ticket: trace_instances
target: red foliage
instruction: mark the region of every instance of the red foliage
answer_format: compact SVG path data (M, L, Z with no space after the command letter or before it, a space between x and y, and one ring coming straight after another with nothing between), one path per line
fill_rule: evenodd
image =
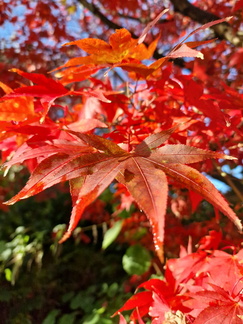
M177 317L181 319L180 323L215 323L216 319L220 323L242 323L243 305L242 291L243 289L243 271L242 260L243 252L242 248L237 254L232 255L219 250L208 249L209 245L205 251L201 245L195 253L188 254L177 259L171 259L167 261L166 266L165 276L163 280L157 279L151 279L138 286L138 289L142 288L146 291L139 292L130 298L114 315L127 310L134 309L130 318L133 320L138 320L138 313L141 316L149 315L152 319L152 323L166 323L169 317ZM211 240L211 248L218 244L221 235L213 230L204 240Z
M45 23L54 25L53 39L69 41L63 45L75 45L88 55L73 57L58 67L50 65L55 73L53 77L44 75L45 64L39 54L35 52L35 63L40 65L40 73L29 73L35 70L31 64L26 64L25 71L12 67L11 72L15 72L16 80L9 76L0 83L2 94L0 101L0 131L2 158L6 170L16 164L24 164L28 166L31 176L25 187L5 204L11 205L20 200L35 195L56 184L69 181L73 208L69 225L60 243L69 238L82 217L95 217L97 224L107 220L108 216L103 204L97 199L104 190L116 181L117 185L112 188L114 199L119 202L113 215L114 220L120 219L123 210L128 212L134 201L140 211L131 212L131 217L124 220L121 233L129 234L117 239L132 244L137 240L134 235L138 227L152 228L150 233L148 229L141 242L151 249L151 233L157 257L156 262L164 263L164 244L169 245L171 249L169 255L176 255L179 245L185 245L189 235L194 245L202 235L195 253L181 249L181 258L167 260L164 280L152 279L139 285L138 289L144 289L132 297L116 314L134 308L130 319L143 323L142 317L150 315L153 324L167 323L174 318L182 323L241 323L243 314L242 283L243 271L242 264L243 250L237 249L240 241L229 223L229 231L219 229L219 210L241 231L242 227L240 219L221 194L202 172L225 177L220 167L226 165L234 169L237 158L242 165L241 131L243 98L239 80L233 80L230 86L218 71L226 66L241 68L242 56L241 49L231 55L225 42L217 44L214 39L199 41L195 34L220 23L230 23L230 17L216 20L195 29L164 56L156 60L152 58L160 41L160 33L144 45L145 38L151 38L151 29L156 29L165 15L169 22L167 28L175 31L170 40L177 41L178 35L171 23L170 11L164 10L152 15L153 20L142 29L138 38L125 28L118 29L105 40L91 37L73 41L60 22L63 18L52 15L52 9L59 9L53 1L50 8L47 1L38 2L32 7L41 12L37 20L32 13L26 14L25 21L30 28L30 32L24 43L36 42L41 46L50 31L44 27ZM215 207L216 221L205 221L205 228L194 223L183 227L180 220L189 221L193 212L197 212L204 198ZM138 5L149 10L149 1L130 1L125 3L118 1L107 1L103 8L131 13L144 17L144 12ZM172 66L171 60L185 57L191 59L184 62L184 68ZM219 249L227 243L233 248L233 256ZM237 194L242 197L232 180L227 180ZM5 14L11 6L5 3L2 7ZM239 11L242 5L240 0L233 9ZM25 9L31 9L30 4L25 0ZM120 313L120 323L126 323L125 319ZM42 32L39 38L36 34L35 30ZM228 78L231 72L229 68L226 73ZM197 46L203 46L202 50L196 50ZM18 21L17 15L12 22ZM61 51L68 51L66 46ZM10 52L5 57L12 57ZM237 208L240 212L239 202Z

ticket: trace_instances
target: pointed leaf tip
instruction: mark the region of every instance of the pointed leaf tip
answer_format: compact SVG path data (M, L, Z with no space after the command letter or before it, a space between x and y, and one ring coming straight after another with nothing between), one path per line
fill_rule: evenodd
M241 234L243 234L243 229L242 225L241 220L237 218L235 221L236 222L234 222L240 233Z
M169 11L169 9L164 9L160 14L155 17L155 19L148 24L143 31L138 40L138 44L139 44L143 43L147 35L147 34L150 30L159 20L165 13Z
M155 246L155 250L158 257L162 265L163 264L165 263L164 254L164 247L163 242L160 246L156 245L158 246Z
M226 17L225 20L226 22L230 21L233 17L234 16L228 16L230 17Z
M163 250L162 248L164 240L164 229L165 215L167 203L168 185L166 176L164 172L158 168L155 168L153 163L141 157L134 157L127 161L126 167L123 172L120 172L117 177L118 182L124 184L133 197L140 209L142 209L148 218L152 228L154 245L157 253L160 259L163 260Z
M225 154L222 158L222 159L233 160L238 160L238 158L232 156L226 155Z
M172 177L182 183L188 188L198 193L214 206L217 208L233 222L242 234L242 226L241 222L237 216L234 212L229 206L228 202L225 199L216 188L208 179L195 169L190 167L186 165L183 165L179 163L163 164L159 164L157 161L158 166L168 175Z
M64 243L67 239L69 239L72 233L73 232L69 230L65 232L63 236L58 242L60 244Z

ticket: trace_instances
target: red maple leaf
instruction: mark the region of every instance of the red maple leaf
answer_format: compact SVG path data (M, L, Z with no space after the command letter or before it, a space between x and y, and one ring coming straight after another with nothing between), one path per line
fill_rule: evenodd
M242 292L243 286L241 282L241 290L235 297L233 293L231 293L220 287L213 284L210 284L213 290L200 291L195 294L191 294L191 296L194 299L187 301L184 303L195 309L203 309L195 319L194 324L212 324L216 323L221 324L241 324L243 316L243 299Z
M167 266L173 274L176 280L176 282L181 283L183 282L185 287L191 291L201 289L201 287L208 289L210 284L214 284L219 286L223 286L228 291L234 290L238 292L234 286L243 276L243 270L241 262L243 253L241 249L237 254L233 255L219 250L209 250L203 251L201 246L198 251L187 255L178 259L171 259L167 262ZM205 248L209 248L210 246L206 244ZM216 236L216 245L218 240Z
M60 82L37 73L30 73L24 72L18 69L13 69L10 71L15 72L24 77L36 84L29 86L24 86L14 89L13 92L7 94L0 99L6 101L5 106L7 105L9 101L13 98L17 98L16 105L20 100L19 107L22 100L28 101L25 97L35 97L40 98L40 101L43 107L42 117L41 117L40 121L43 122L50 108L53 104L57 98L69 95L87 95L97 98L102 101L107 102L111 102L104 95L100 89L91 90L90 88L87 93L86 89L80 89L76 91L71 91L68 89ZM26 103L24 107L29 107ZM1 105L0 108L1 111Z
M59 182L70 180L70 189L73 201L73 208L69 227L61 242L65 241L69 237L78 223L86 206L96 199L110 184L114 179L125 185L139 206L146 214L151 223L156 251L162 261L164 234L164 218L166 211L168 188L166 174L198 193L215 206L233 221L240 231L241 223L235 214L230 208L225 200L209 180L194 169L184 164L197 162L212 158L233 159L221 153L212 152L181 144L160 146L168 139L172 132L172 129L150 136L136 146L134 151L127 152L111 141L93 134L85 134L74 132L69 132L82 141L85 145L80 147L68 150L60 144L57 153L43 160L34 171L25 187L15 196L5 204L11 204L34 195Z
M141 288L146 289L146 291L137 293L128 300L113 316L114 316L126 310L134 309L130 317L133 321L139 319L139 316L143 317L147 314L153 318L152 323L156 324L161 323L165 320L166 313L180 311L183 313L187 312L192 309L187 307L182 303L191 298L180 293L182 289L177 283L169 269L167 269L165 275L165 280L155 279L151 279L138 286L137 290Z

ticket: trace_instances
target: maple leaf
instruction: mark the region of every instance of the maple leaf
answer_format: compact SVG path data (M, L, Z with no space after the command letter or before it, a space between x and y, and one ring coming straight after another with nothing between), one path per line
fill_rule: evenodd
M134 309L130 317L134 321L138 319L138 313L144 316L148 314L153 318L152 323L157 324L164 322L173 314L178 316L184 322L186 318L184 314L197 316L198 324L211 323L216 323L212 321L206 322L211 318L215 320L220 319L222 324L235 323L231 318L235 319L242 315L242 309L243 305L242 292L243 285L242 278L242 265L240 261L242 260L243 250L240 250L238 254L233 256L221 251L213 251L211 255L203 251L199 251L178 259L171 259L167 261L164 279L151 279L139 285L137 289L143 288L147 291L132 296L114 315L129 309ZM233 281L232 285L228 286L226 281ZM231 259L235 261L227 263ZM225 315L225 323L223 320ZM230 316L226 314L229 312Z
M235 297L243 286L242 284L240 285L242 279L243 271L242 261L243 251L239 251L237 254L231 255L223 251L214 250L210 259L208 263L208 272L210 275L209 282L218 285L223 285L224 289L228 291L232 291L232 295ZM220 269L224 268L224 271L221 273ZM238 281L240 283L235 286L235 285Z
M70 67L62 71L55 73L55 75L57 78L61 78L61 82L64 86L65 85L75 82L79 82L87 79L93 74L95 73L100 69L96 67L95 64L87 64L87 65L76 67Z
M34 106L32 98L28 98L24 96L20 96L19 98L14 99L10 99L3 102L0 102L0 121L22 121L26 119L34 116ZM11 96L11 93L13 93L13 90L4 84L0 82L0 86L6 93L6 94Z
M70 59L68 62L52 71L53 72L62 68L66 68L64 71L56 73L56 77L61 77L61 82L65 84L82 80L84 75L89 76L98 70L108 67L110 69L104 74L106 75L113 67L120 67L127 71L132 71L137 73L140 75L145 77L152 73L162 65L162 63L158 66L150 68L139 62L142 60L150 59L156 49L159 38L158 36L147 48L144 44L138 44L138 40L131 38L130 32L125 29L118 29L114 35L112 40L110 36L110 47L104 47L103 41L95 39L85 39L65 44L66 45L76 45L89 53L92 52L92 54L86 57L79 57ZM91 44L97 46L91 51L89 47ZM119 43L120 39L124 44L121 43L119 48L115 43Z
M178 259L171 259L167 262L166 269L171 271L175 279L177 287L183 287L185 296L189 297L188 300L182 301L183 305L191 309L190 315L192 315L197 318L200 312L203 310L199 323L206 323L210 318L210 316L215 320L219 318L221 320L225 317L225 321L219 323L232 323L228 320L231 318L226 316L228 310L232 317L232 314L234 308L236 313L243 308L242 297L243 284L242 279L243 270L241 262L243 253L242 249L235 255L231 255L222 251L205 251L199 250L195 253L192 253ZM229 309L224 313L224 306ZM208 316L204 319L203 315Z
M142 291L144 292L139 292L131 297L132 298L128 299L122 307L111 316L113 317L120 313L121 312L128 310L135 309L139 309L139 313L142 317L149 312L149 308L153 300L152 297L152 293L149 291ZM135 311L134 316L131 316L135 319L137 319L138 315L137 311Z
M143 44L138 44L137 40L131 38L130 33L125 29L121 30L117 30L114 35L114 40L122 38L122 42L127 40L127 44L122 44L118 47L113 44L113 47L110 39L111 47L109 48L104 46L104 41L93 39L85 39L65 44L63 45L76 45L92 55L85 57L80 57L71 59L65 64L59 67L58 69L64 68L64 67L68 68L66 72L62 72L56 75L65 77L64 82L67 83L66 75L68 75L72 83L72 73L75 80L75 74L79 74L80 67L75 68L75 66L80 65L86 66L91 63L97 66L101 69L107 67L120 67L129 72L134 72L143 77L147 77L165 64L169 59L183 57L196 57L203 58L203 54L199 51L190 48L200 45L206 44L210 41L193 42L186 44L180 44L166 56L147 66L139 61L145 60L150 58L155 50L158 41L158 37L147 47Z
M148 32L157 22L169 9L165 9L151 22L146 26L141 35L138 39L133 39L130 32L124 28L116 30L114 34L109 37L109 43L99 39L88 38L75 41L64 44L64 46L69 45L76 45L90 55L87 57L82 57L70 59L67 63L58 68L68 67L78 65L89 65L92 69L92 66L96 65L100 65L109 66L112 64L116 64L126 59L131 59L142 60L149 59L153 54L158 42L158 37L147 47L143 44L142 44ZM76 74L78 71L78 69L73 69L72 72Z
M222 196L207 178L191 167L184 164L193 163L212 158L233 159L233 158L223 154L203 150L198 148L180 144L161 146L169 137L174 130L167 130L147 137L144 141L137 145L134 151L129 153L122 149L116 144L109 140L93 134L85 134L69 131L75 136L81 140L85 145L69 152L60 146L57 153L43 160L34 171L26 185L20 192L5 204L11 204L36 194L61 181L72 180L70 189L73 200L73 209L68 229L61 242L67 239L71 234L81 217L85 207L97 198L101 193L115 179L125 185L139 206L145 213L150 221L152 228L155 248L159 257L163 260L164 222L168 190L166 174L172 177L187 187L197 192L215 206L233 221L240 231L241 223Z
M143 288L147 291L140 292L131 297L117 312L112 315L114 316L126 310L134 309L130 317L134 321L140 318L138 316L144 316L148 314L153 318L152 323L156 324L161 323L166 318L166 314L172 311L178 311L178 310L187 312L191 309L185 306L181 303L191 297L180 295L180 289L176 288L176 283L171 273L168 276L168 270L165 280L155 279L151 279L139 285L137 289Z
M166 13L169 9L165 9L151 22L147 25L138 39L133 39L130 32L124 28L116 30L109 38L109 43L99 39L88 38L75 41L64 44L65 45L75 45L90 55L82 57L72 58L68 62L52 71L52 72L63 68L68 68L67 70L56 75L63 77L63 82L68 84L68 77L72 83L79 74L82 80L83 75L82 70L87 71L87 76L94 72L92 70L95 66L101 69L107 67L111 68L120 67L129 72L134 72L140 77L146 78L164 65L170 59L182 57L194 57L203 59L203 54L199 51L192 49L194 47L212 42L213 40L189 42L185 43L183 42L197 32L203 30L221 22L228 21L231 17L223 19L215 20L200 27L191 32L184 40L174 47L168 55L159 59L155 62L147 66L140 61L151 58L156 48L159 38L158 36L147 48L143 43L144 40L148 32L156 23L162 15Z
M226 291L222 288L213 284L209 284L213 288L213 292L212 290L199 291L195 294L191 294L195 301L191 300L184 303L190 303L191 307L203 309L199 314L193 323L198 324L206 324L204 323L212 324L216 323L223 324L241 324L242 320L241 318L243 314L243 300L241 296L232 297L229 292Z
M76 91L71 91L63 86L65 85L60 82L47 77L41 74L35 73L27 73L15 68L10 71L15 72L31 81L37 85L25 86L18 88L14 89L14 91L8 94L1 98L1 100L7 100L18 97L36 97L39 98L44 109L40 121L43 122L50 108L54 104L55 100L61 97L69 95L88 95L97 98L102 101L107 102L111 102L103 94L102 90L98 89L93 90L89 89L89 93L83 89L80 89ZM21 102L17 103L22 99L20 98L16 102L12 104L11 109L13 110L12 106L18 108ZM27 103L24 107L28 108L28 102L26 98ZM11 111L8 109L8 113Z

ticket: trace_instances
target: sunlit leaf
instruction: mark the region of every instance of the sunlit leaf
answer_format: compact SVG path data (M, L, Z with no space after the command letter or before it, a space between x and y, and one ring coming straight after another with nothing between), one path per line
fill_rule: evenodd
M83 213L84 209L100 195L110 184L116 176L119 171L121 164L116 158L116 161L108 161L100 162L96 169L91 174L87 174L83 179L73 180L71 187L71 195L74 189L75 198L73 198L73 207L69 224L68 228L62 239L61 238L60 243L64 242L65 240L69 238L72 232L76 227ZM78 186L79 191L77 194L77 190L76 186Z

